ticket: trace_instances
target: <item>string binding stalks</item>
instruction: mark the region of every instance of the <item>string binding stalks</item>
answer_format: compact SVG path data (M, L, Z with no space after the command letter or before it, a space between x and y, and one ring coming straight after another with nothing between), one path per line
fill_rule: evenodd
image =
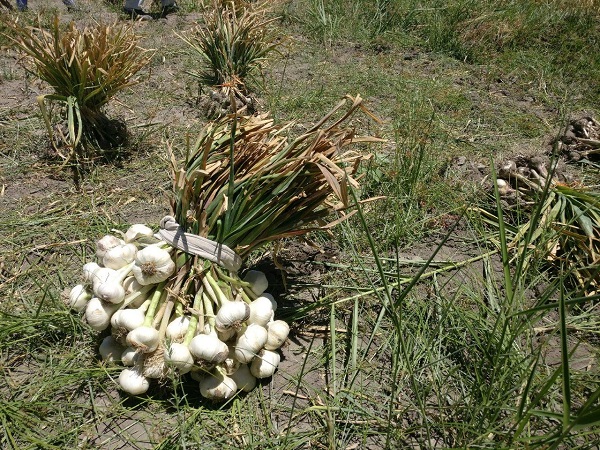
M257 384L256 379L273 376L280 361L278 350L286 341L290 325L276 318L277 302L267 291L268 283L265 274L243 268L249 253L270 242L303 235L313 230L328 230L353 214L354 206L348 191L359 188L357 173L361 162L371 156L350 148L356 145L381 142L374 137L357 137L351 128L343 127L358 110L369 113L358 97L347 97L305 134L291 140L286 134L292 124L277 126L267 115L249 116L229 115L205 127L181 164L173 157L173 215L163 218L158 234L143 224L135 225L120 236L108 234L97 242L97 261L84 265L84 281L69 293L69 306L84 312L87 322L99 331L111 328L111 335L102 347L105 361L119 361L128 366L119 377L120 388L131 394L138 395L147 391L151 380L188 374L198 381L201 394L214 401L225 401L240 390L249 391Z

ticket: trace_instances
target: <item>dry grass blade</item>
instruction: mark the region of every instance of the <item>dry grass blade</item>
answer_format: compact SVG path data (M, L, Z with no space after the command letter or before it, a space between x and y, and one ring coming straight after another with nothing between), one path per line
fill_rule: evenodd
M267 116L229 116L206 127L190 153L184 169L174 168L175 201L173 209L180 224L185 224L188 231L216 240L234 249L243 257L259 245L279 238L304 234L313 229L326 226L322 221L336 208L341 215L350 205L347 186L359 187L354 177L360 161L370 156L350 151L346 148L356 141L353 131L340 126L362 107L362 100L358 96L340 118L332 120L332 126L320 121L322 128L315 128L291 142L281 133L290 125L278 126ZM231 174L230 145L233 141L233 187L228 186ZM335 206L329 201L333 195L340 202ZM344 106L338 105L333 114ZM325 119L331 119L332 114L328 114Z

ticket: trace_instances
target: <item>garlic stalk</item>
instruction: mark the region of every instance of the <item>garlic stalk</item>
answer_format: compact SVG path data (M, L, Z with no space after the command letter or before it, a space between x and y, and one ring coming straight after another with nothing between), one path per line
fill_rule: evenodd
M190 343L194 337L198 323L198 316L201 312L202 300L202 289L194 297L193 309L195 312L190 319L185 316L181 316L187 320L185 336L183 343L172 342L169 346L164 355L166 363L178 369L181 374L185 374L193 368L194 360L189 348ZM169 326L180 319L175 319L167 328L167 337L169 334ZM178 324L177 329L178 334L182 331Z

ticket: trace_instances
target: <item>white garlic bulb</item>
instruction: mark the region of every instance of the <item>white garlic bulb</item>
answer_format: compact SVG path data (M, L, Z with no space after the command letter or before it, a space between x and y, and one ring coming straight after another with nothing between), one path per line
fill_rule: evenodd
M145 318L145 314L142 310L138 309L123 309L116 312L111 320L111 325L116 328L124 328L130 331L142 326L144 322Z
M249 304L250 314L248 319L248 323L254 323L264 327L273 317L274 313L271 301L265 296L260 296Z
M185 315L177 317L168 324L166 331L166 336L172 340L176 340L184 337L187 332L190 322L190 317Z
M91 275L91 283L94 290L98 288L97 287L113 278L117 276L117 271L112 269L103 267L98 267Z
M130 331L127 335L127 344L139 350L143 353L150 353L156 350L159 344L159 332L155 328L147 326L142 326Z
M95 262L89 262L83 265L83 279L85 283L91 285L93 282L93 276L95 271L101 267Z
M193 368L194 361L189 349L186 345L179 343L171 343L168 349L165 351L164 356L165 363L170 366L175 367L181 375L187 373Z
M104 235L101 239L97 241L96 246L97 250L96 251L96 255L101 262L105 254L108 250L114 247L121 245L123 241L116 237L112 235Z
M251 364L250 369L251 374L260 379L269 377L273 375L278 366L280 362L280 357L279 353L272 351L267 350L263 350L259 353L258 357L253 359Z
M268 334L265 328L256 324L250 324L238 338L235 345L235 358L242 363L249 363L258 353L262 349L266 343Z
M217 335L220 340L224 342L228 342L237 335L237 331L236 328L232 327L224 330L218 330L217 328Z
M199 334L193 338L189 345L189 350L194 358L212 363L221 363L226 359L229 353L228 346L217 337L216 333L211 333L209 334Z
M140 285L156 284L165 280L175 272L176 266L171 257L170 253L166 250L154 245L145 248L137 252L135 259L135 264L132 269L133 274Z
M85 317L87 322L94 330L99 331L105 330L110 324L110 320L113 313L118 309L118 305L104 302L94 296L88 303L85 310Z
M149 385L149 380L143 375L139 366L136 366L132 368L127 368L123 370L119 376L119 385L121 389L128 393L132 395L139 395L144 393L148 391Z
M155 236L153 230L144 224L135 224L130 226L124 235L124 240L128 243L133 242L141 238L146 238Z
M202 396L211 400L220 401L230 399L235 393L237 389L237 386L234 380L217 372L217 373L205 377L199 382L200 392Z
M290 330L289 325L285 321L281 320L277 320L271 322L267 324L267 331L268 333L267 342L264 347L267 350L275 350L281 347L287 338Z
M243 322L247 320L250 314L250 309L247 303L240 301L229 301L222 305L217 314L215 320L215 325L218 330L224 331L230 328L239 328Z
M230 376L236 383L238 389L248 392L254 389L257 384L257 378L251 374L249 367L245 364L240 364L236 371Z
M102 360L108 363L115 363L120 361L124 349L112 336L108 336L104 338L99 347L99 352L101 356Z
M110 268L116 270L120 269L133 261L137 252L137 247L133 244L126 244L122 245L116 246L107 250L104 255L102 260L104 267Z
M133 366L140 361L142 353L133 347L129 346L122 351L121 357L121 361L124 366Z
M262 271L254 270L250 270L245 274L244 281L250 284L250 288L255 295L257 297L264 293L268 287L268 281L265 275Z
M88 302L92 297L92 294L86 290L85 285L79 284L72 288L69 294L69 307L79 312L83 311L86 307Z
M276 311L278 306L277 302L272 294L266 292L262 294L261 297L264 297L270 300L272 307L272 308L274 312Z
M125 290L120 283L109 281L98 285L94 290L95 296L106 302L117 304L122 302L125 296Z

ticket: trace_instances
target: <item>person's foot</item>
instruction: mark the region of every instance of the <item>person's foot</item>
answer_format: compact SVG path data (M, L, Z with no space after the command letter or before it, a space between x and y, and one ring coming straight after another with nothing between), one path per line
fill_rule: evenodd
M167 6L164 6L162 9L161 17L165 17L170 14L175 13L179 11L179 8L177 4L175 3L172 4Z
M133 9L123 8L123 10L131 19L136 20L144 21L148 20L152 20L152 16L140 9Z

